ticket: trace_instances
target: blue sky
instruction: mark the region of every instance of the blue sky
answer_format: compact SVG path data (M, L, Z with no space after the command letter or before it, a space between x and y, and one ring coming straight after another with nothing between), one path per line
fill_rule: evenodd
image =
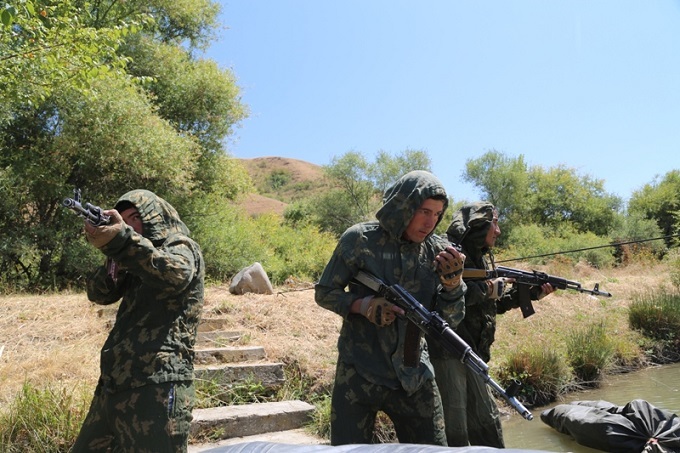
M252 114L237 129L227 148L237 158L280 156L326 165L348 151L360 151L371 160L380 149L394 155L408 149L425 150L432 160L433 170L456 200L480 198L478 190L460 178L466 162L494 149L510 157L524 156L528 165L548 168L563 165L576 170L578 174L604 180L605 190L627 200L635 190L674 169L680 169L680 0L594 0L572 1L520 0L419 1L351 0L221 0L223 29L204 56L233 71Z

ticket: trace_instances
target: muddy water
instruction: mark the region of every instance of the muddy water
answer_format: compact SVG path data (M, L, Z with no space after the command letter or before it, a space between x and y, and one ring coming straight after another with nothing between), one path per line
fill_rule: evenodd
M605 400L617 405L623 405L634 399L643 399L657 407L680 415L680 364L660 366L622 375L608 377L600 388L575 393L567 395L561 400L545 407L530 409L534 416L533 421L527 421L518 415L514 415L503 421L504 436L507 448L520 448L559 452L590 453L600 451L579 445L568 436L560 433L540 420L540 415L543 410L551 408L555 405L585 400Z

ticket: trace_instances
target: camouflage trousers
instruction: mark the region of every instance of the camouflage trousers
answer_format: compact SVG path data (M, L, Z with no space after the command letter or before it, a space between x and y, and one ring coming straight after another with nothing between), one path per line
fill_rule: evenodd
M366 444L373 443L373 433L377 412L381 411L388 415L394 426L399 442L404 443L446 445L443 414L440 396L434 380L428 380L420 389L410 396L402 389L393 389L369 382L358 374L354 368L338 360L331 404L331 445L358 444Z
M91 452L133 452L137 453L180 452L187 452L188 436L192 418L192 410L195 399L195 390L193 382L170 382L160 384L148 385L116 393L108 393L98 384L88 413L73 447L70 453Z
M488 446L498 448L504 448L504 444L500 414L494 398L491 391L481 378L458 359L448 358L431 358L442 400L448 445L452 447L461 446Z

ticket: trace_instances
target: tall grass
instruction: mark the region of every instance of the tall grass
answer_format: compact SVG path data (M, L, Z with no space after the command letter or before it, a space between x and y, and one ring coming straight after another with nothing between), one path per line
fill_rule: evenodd
M530 405L544 405L553 401L572 380L570 370L565 358L554 350L537 345L533 345L509 354L504 365L498 368L498 375L501 382L506 385L518 380L522 385L520 397Z
M598 387L603 374L611 367L614 360L616 349L615 343L608 335L609 330L603 321L587 325L570 333L567 338L567 358L578 384L587 387Z
M72 390L52 387L39 388L29 383L25 383L19 395L14 399L7 412L0 413L0 450L4 453L17 453L38 452L51 453L68 452L78 433L88 409L91 394L83 389Z
M656 345L653 353L655 361L662 363L676 362L680 360L680 293L676 290L667 290L662 288L654 292L648 292L635 295L632 300L629 310L629 321L631 328L639 331L645 336L655 341Z

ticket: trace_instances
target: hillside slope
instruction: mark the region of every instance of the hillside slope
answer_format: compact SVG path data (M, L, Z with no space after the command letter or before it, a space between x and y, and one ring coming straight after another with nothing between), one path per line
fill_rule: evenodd
M296 159L272 156L247 159L239 159L248 172L256 188L256 193L248 194L241 203L251 215L270 213L282 214L289 203L307 198L327 188L328 184L324 176L323 168L318 165Z

